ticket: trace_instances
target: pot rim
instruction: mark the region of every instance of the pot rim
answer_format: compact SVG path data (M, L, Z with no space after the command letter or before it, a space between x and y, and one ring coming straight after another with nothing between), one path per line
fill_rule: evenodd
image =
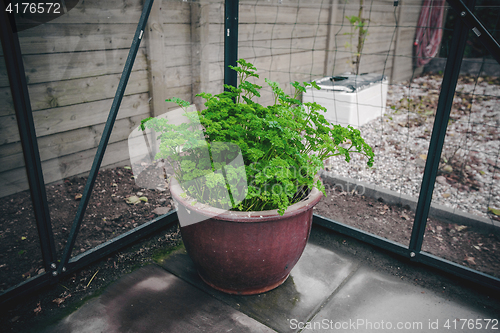
M180 203L189 211L193 211L209 218L213 218L220 220L238 222L264 222L272 220L282 220L299 214L314 207L321 199L323 193L314 187L306 198L288 207L283 215L278 215L278 209L261 211L250 211L246 212L240 211L230 211L221 209L197 202L195 199L188 197L184 199L180 197L180 194L184 192L177 180L173 176L170 182L170 190L172 197L176 203Z

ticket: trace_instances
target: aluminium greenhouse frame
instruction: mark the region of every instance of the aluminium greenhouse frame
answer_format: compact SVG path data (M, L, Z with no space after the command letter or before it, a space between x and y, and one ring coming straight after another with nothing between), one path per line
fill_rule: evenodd
M5 11L4 2L0 0L0 18L1 38L25 162L33 208L39 236L45 272L27 280L9 289L0 295L0 306L43 287L57 282L61 278L126 246L178 220L175 210L167 213L74 257L71 254L112 130L154 0L145 0L143 9L114 99L70 233L62 258L57 258L51 224L31 106L18 37L13 16ZM421 250L426 223L429 212L439 162L459 73L456 69L461 66L468 31L471 30L500 64L500 46L473 14L475 0L447 0L450 6L460 14L453 36L450 54L446 66L428 153L409 247L317 215L312 218L314 223L392 252L416 262L437 268L500 292L500 279L432 255ZM228 70L228 65L236 66L238 38L238 1L225 1L224 54L224 83L236 86L236 72ZM393 5L398 6L399 1L395 0Z

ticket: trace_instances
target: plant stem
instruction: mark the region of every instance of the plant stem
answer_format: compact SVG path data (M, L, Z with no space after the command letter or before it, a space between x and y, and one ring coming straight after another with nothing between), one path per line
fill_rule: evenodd
M356 75L359 75L359 70L361 54L364 42L364 20L362 17L364 5L364 0L360 0L360 3L358 15L359 19L358 34L358 42L357 46L356 63Z

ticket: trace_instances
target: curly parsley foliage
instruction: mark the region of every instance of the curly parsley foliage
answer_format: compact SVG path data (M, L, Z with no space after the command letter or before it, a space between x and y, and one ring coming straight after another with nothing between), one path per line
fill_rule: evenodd
M232 197L239 195L243 200L234 206L226 200L222 205L230 205L234 210L249 211L258 211L276 209L283 215L287 207L301 200L306 192L314 187L324 192L324 187L316 176L323 165L323 161L329 157L343 155L348 163L352 153L360 153L368 158L367 165L372 167L374 156L372 149L361 137L360 131L349 126L331 125L322 114L327 109L316 103L301 103L300 97L307 87L319 89L315 82L293 82L294 93L292 97L283 91L276 82L265 80L272 89L275 103L267 108L251 100L253 96L260 97L259 89L263 88L247 80L252 77L258 78L255 66L240 58L238 67L229 66L239 74L239 87L225 86L229 90L214 96L207 93L198 94L205 99L206 108L200 112L186 113L194 123L174 126L161 119L153 119L145 122L146 126L160 133L160 152L157 158L170 158L177 162L176 176L180 183L191 180L199 181L183 189L200 202L215 204L214 202L203 202L208 197L207 193L235 189L242 178L247 180L248 188L244 193L232 193ZM238 168L225 168L224 164L230 162L240 150L245 164ZM215 160L207 155L208 151L217 146L217 152L211 152L223 157ZM166 100L174 102L185 109L190 103L177 99ZM200 125L203 130L203 137L194 135L193 129ZM226 170L222 173L213 173L218 170ZM177 153L182 145L182 154ZM229 143L225 147L222 143Z

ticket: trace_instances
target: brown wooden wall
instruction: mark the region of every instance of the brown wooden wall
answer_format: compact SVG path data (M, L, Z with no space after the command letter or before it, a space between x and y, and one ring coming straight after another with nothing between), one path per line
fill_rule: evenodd
M143 5L141 0L89 0L81 2L67 14L51 22L19 33L45 181L49 183L89 171L116 90ZM107 167L129 163L128 135L140 135L135 129L144 117L162 115L177 106L164 102L166 98L179 97L201 106L202 101L194 96L201 91L217 93L222 91L223 73L223 23L224 1L188 1L156 0L154 4L102 166ZM261 76L257 83L265 87L264 76L278 82L287 90L291 81L303 81L352 70L348 63L349 55L344 45L348 38L349 24L345 16L357 14L359 0L320 0L294 1L240 1L239 34L239 57L255 64ZM369 31L361 62L361 71L383 73L395 82L410 78L413 73L412 55L414 34L422 0L402 0L400 7L393 7L393 0L365 0L364 17L369 17ZM3 59L1 52L0 74L0 197L27 189L23 157ZM269 89L264 88L260 103L269 104L272 98Z
M413 43L415 35L415 31L423 0L399 0L399 6L394 7L394 0L364 0L363 12L362 17L368 19L367 24L368 33L362 52L359 73L380 73L386 75L391 82L396 83L411 78L413 74ZM353 30L355 34L352 40L350 35L353 31L347 16L358 16L360 0L353 1L335 0L337 3L336 12L330 26L330 43L328 48L329 52L326 69L328 75L354 71L351 55L351 49L356 53L357 39L357 31ZM352 49L345 44L353 45Z
M20 41L30 96L45 182L50 183L70 176L88 172L106 121L142 9L140 1L131 0L123 1L113 0L101 1L93 0L81 2L67 14L53 21L19 33ZM127 157L123 152L127 147L127 139L131 130L145 117L149 116L149 88L146 49L143 45L139 51L102 166L126 163ZM12 104L9 100L10 92L5 71L0 70L0 95L8 102L0 104L0 176L1 180L0 197L27 188L23 157ZM3 58L0 63L4 66Z

